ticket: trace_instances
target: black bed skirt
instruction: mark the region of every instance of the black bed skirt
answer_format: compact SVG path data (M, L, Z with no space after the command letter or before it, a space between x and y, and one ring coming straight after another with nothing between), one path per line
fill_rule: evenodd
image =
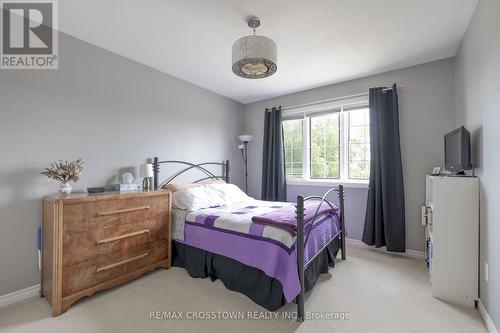
M221 280L227 289L239 292L245 295L257 304L270 311L275 311L287 303L284 297L281 283L277 280L268 276L259 269L245 265L233 259L206 251L174 241L172 242L173 254L173 266L185 268L191 277L196 278L209 278L213 281L217 279ZM313 260L305 270L305 289L308 291L313 288L320 274L327 273L330 267L334 267L335 263L335 258L340 247L340 240L337 235L337 239L331 242L329 246Z

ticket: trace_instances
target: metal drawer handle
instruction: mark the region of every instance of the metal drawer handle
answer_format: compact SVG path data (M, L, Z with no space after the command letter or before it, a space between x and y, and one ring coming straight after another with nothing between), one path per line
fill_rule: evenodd
M141 207L130 208L112 211L104 212L99 212L95 215L98 217L114 215L118 214L127 213L145 210L149 210L150 208L150 206L139 206Z
M97 268L96 272L98 273L102 271L108 270L116 267L121 266L126 264L143 258L149 255L149 253L145 253L138 256L127 259L105 266L98 268Z
M98 240L96 241L96 245L99 245L116 241L127 238L142 235L150 232L149 228L135 232L133 232L126 234L124 234L119 236L111 237L106 239Z

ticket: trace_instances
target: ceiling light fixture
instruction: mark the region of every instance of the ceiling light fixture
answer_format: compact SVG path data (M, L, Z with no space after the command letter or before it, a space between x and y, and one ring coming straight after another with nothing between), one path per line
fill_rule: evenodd
M243 78L254 79L258 79L268 77L274 74L277 69L277 48L275 42L269 38L262 36L255 35L255 31L260 25L260 19L256 17L252 17L247 20L248 25L253 31L253 35L247 36L239 39L232 45L232 71L237 75Z

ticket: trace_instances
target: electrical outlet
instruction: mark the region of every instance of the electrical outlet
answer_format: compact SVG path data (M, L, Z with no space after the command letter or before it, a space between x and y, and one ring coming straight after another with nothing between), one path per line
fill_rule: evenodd
M484 267L484 277L486 282L488 282L489 276L489 266L487 262L485 262Z

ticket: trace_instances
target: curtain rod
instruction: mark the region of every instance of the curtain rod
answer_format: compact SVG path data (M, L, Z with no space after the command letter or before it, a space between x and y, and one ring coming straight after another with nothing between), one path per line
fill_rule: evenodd
M282 111L287 110L316 105L332 102L340 100L359 97L368 96L370 92L363 92L365 93L361 93L345 96L322 100L309 103L283 107L281 109ZM381 90L385 92L389 90L392 90L392 86L388 87L386 87ZM406 88L402 85L397 85L398 90L399 89L403 89Z
M336 101L344 99L353 98L357 97L368 96L368 92L364 93L360 93L347 96L340 97L322 100L309 103L302 104L284 107L282 107L282 111L287 110L303 107L315 105Z
M388 87L386 87L382 89L382 93L383 92L385 93L386 91L393 90L392 86ZM406 87L403 85L397 85L397 89L403 89Z

